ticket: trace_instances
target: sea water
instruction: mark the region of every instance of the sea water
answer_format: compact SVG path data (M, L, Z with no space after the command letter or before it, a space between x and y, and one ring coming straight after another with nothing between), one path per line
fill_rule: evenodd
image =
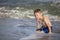
M34 12L33 11L34 11L34 9L38 8L38 7L41 8L40 6L41 6L40 4L40 2L39 2L40 0L33 0L31 1L31 0L25 0L25 1L24 0L19 0L17 1L17 0L12 0L12 1L11 0L0 0L0 40L59 40L60 39L60 17L57 16L53 16L53 15L48 14L48 10L43 10L43 12L50 20L52 24L52 28L54 29L52 30L52 34L43 34L43 33L38 33L36 32L36 22L35 22ZM42 3L42 5L45 4L47 0L46 1L44 1L44 3ZM42 1L43 2L43 1ZM33 6L34 5L34 6ZM40 5L40 6L39 6ZM32 7L31 7L32 6ZM43 6L42 6L43 7Z
M40 40L40 39L44 40L44 39L48 40L49 37L49 40L59 40L60 38L60 26L59 28L60 24L59 25L60 21L52 21L53 29L53 30L52 34L48 35L49 34L37 33L36 34L36 30L35 32L36 28L35 25L36 27L35 20L36 19L25 19L27 18L24 19L20 18L22 19L17 19L5 18L6 19L2 18L4 19L0 19L0 40L23 40L21 39L25 40L29 39L28 40L32 39L33 40Z

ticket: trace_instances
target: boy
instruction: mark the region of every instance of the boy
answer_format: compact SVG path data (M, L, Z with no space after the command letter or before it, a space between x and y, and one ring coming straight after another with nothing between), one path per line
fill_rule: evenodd
M36 31L44 31L44 33L51 33L51 27L52 29L51 25L52 27L50 20L46 17L48 16L44 16L41 11L40 9L36 9L35 11L34 9L34 14L36 18ZM42 24L42 27L40 27L40 24Z

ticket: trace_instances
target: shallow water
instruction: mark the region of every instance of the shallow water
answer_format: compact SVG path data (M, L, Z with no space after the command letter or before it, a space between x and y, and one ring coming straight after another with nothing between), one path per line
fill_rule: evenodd
M17 0L19 1L15 0L10 1L12 0L0 0L0 40L59 40L60 38L60 34L59 36L60 32L60 17L51 15L46 13L48 13L48 10L45 10L43 5L47 3L49 2L47 1L55 1L53 0L31 0L33 1L29 0ZM37 8L40 8L44 10L43 13L50 18L53 25L52 24L53 30L51 35L50 35L38 33L36 35L36 30L35 32L36 26L35 28L36 25L33 12L35 10L32 10ZM10 19L12 18L17 18L15 19ZM29 18L33 18L34 19L29 19ZM27 37L28 39L26 39ZM28 37L29 37L30 38L28 38Z
M33 19L28 19L24 18L23 20L23 18L19 19L14 19L8 18L4 18L2 19L1 17L0 22L0 40L20 40L24 38L32 35L33 37L37 37L38 36L34 36L31 34L37 35L41 35L37 38L39 39L28 39L31 40L49 40L47 39L51 40L59 40L60 38L60 34L59 36L60 32L60 27L58 26L60 26L59 22L60 24L60 21L52 21L53 27L53 34L49 36L42 36L44 37L40 36L43 34L35 34L35 25L36 27L35 20ZM55 33L55 34L54 35L54 33ZM47 38L47 37L48 37L49 38Z

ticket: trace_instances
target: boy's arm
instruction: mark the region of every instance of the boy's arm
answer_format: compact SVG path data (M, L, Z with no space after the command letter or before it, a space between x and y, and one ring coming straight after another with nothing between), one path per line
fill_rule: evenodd
M52 27L50 20L46 17L44 17L44 20L48 27L49 31L50 34L51 32L51 25Z
M36 17L36 29L39 29L40 27L40 23L38 19Z

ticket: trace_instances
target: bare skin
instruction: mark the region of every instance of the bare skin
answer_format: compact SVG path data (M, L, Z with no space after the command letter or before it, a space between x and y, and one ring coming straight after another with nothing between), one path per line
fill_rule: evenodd
M49 31L50 34L51 32L51 26L52 26L50 21L47 16L45 16L41 13L43 12L38 11L40 12L36 12L35 14L36 20L36 29L39 29L40 28L40 24L42 24L45 28L47 24ZM44 17L44 21L42 20ZM43 15L43 16L42 17L42 15Z

